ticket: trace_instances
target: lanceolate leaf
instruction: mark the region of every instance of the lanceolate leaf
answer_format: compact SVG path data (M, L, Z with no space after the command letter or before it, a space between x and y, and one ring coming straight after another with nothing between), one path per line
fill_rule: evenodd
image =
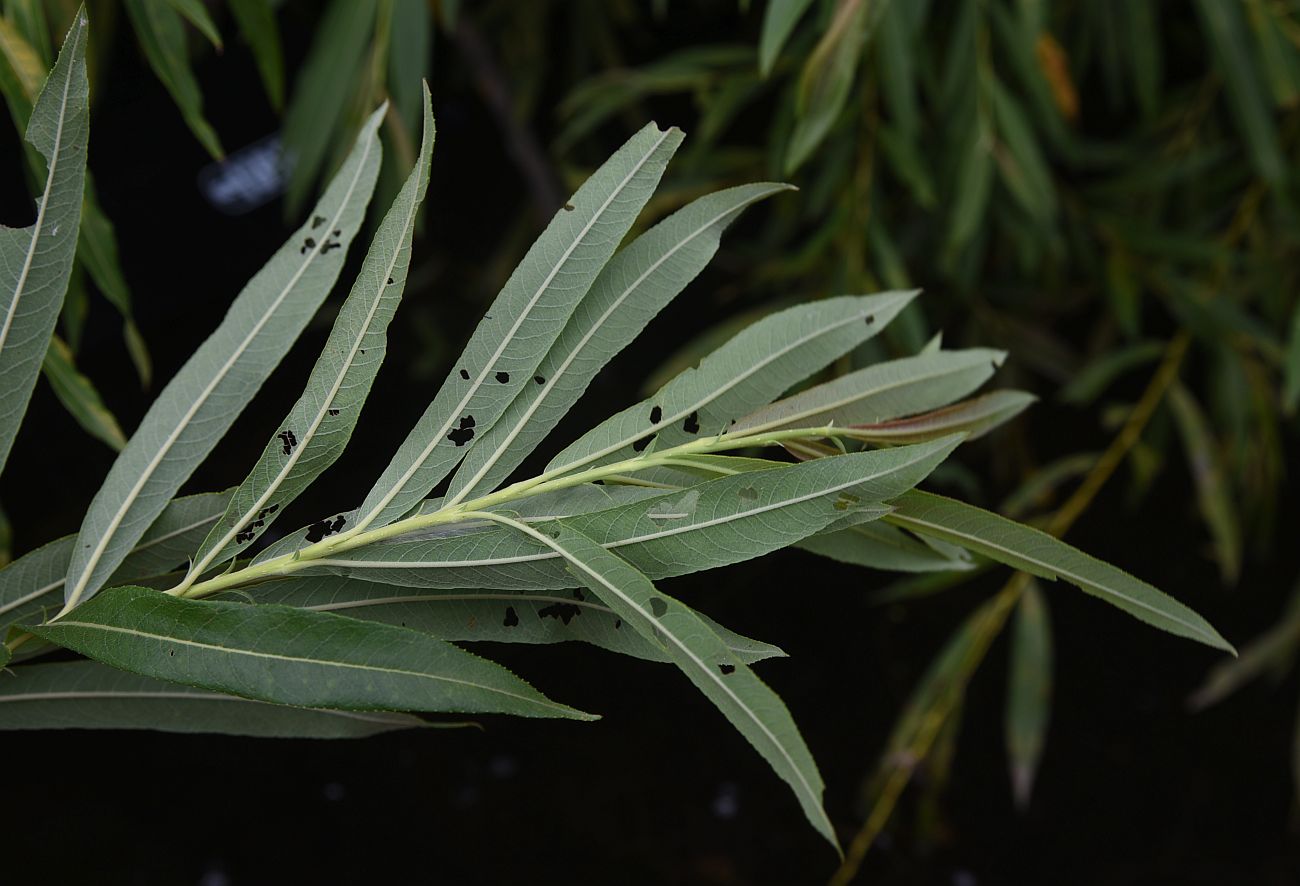
M194 578L254 542L276 518L277 514L339 457L346 446L386 352L386 330L398 306L406 282L417 212L427 189L435 132L428 90L424 90L424 137L417 164L378 228L353 287L340 312L303 393L270 440L247 479L235 493L228 510L197 552L188 577Z
M56 395L76 421L89 433L119 452L126 444L126 439L116 419L103 403L99 394L89 379L76 368L71 351L56 334L51 340L41 368Z
M924 478L960 442L956 437L930 443L840 456L718 479L682 491L638 501L599 512L568 517L563 521L615 551L637 568L656 578L713 568L760 556L798 541L862 508L896 497ZM425 541L372 545L314 561L311 570L320 569L384 583L418 587L494 587L548 589L569 587L573 581L555 552L535 540L503 528Z
M917 442L952 433L965 433L967 442L979 437L1015 417L1037 399L1034 395L1019 391L1004 390L994 392L946 407L918 415L872 424L854 425L855 439L877 443L893 443Z
M770 315L744 330L703 360L698 368L685 370L652 396L610 418L565 448L547 467L548 473L618 460L646 450L653 442L655 448L669 447L701 435L714 435L727 430L733 421L757 409L875 334L915 297L916 292L891 292L872 296L844 296L798 306Z
M536 541L544 542L562 556L577 579L646 638L662 647L670 658L719 709L792 788L812 825L838 849L835 832L822 806L823 784L814 762L784 702L754 674L690 608L659 591L644 574L573 527L561 521L556 538L533 532Z
M47 173L43 191L37 203L35 223L23 229L0 228L0 472L4 468L12 443L24 415L64 299L75 254L84 183L88 132L88 89L85 60L88 26L84 11L79 11L67 36L57 62L35 104L27 130L27 141L45 158Z
M316 710L274 705L161 681L111 668L94 661L22 666L9 675L0 675L0 730L35 729L144 729L182 733L207 733L284 738L359 738L399 729L435 726L410 714L383 712Z
M944 351L875 364L811 388L773 404L740 420L732 430L736 432L756 432L787 427L840 426L882 422L944 406L976 389L990 377L1006 356L1003 352L981 349Z
M1029 802L1050 719L1053 663L1051 630L1046 601L1036 584L1031 582L1026 588L1018 604L1012 635L1005 722L1005 733L1013 792L1018 805L1023 809Z
M284 69L280 37L271 0L228 0L229 7L243 36L248 43L255 59L265 89L273 109L279 111L283 108L284 90Z
M208 152L216 159L222 159L224 153L216 133L202 114L202 95L188 58L187 36L183 20L170 3L157 0L125 0L125 6L145 55L155 73L171 95L191 131Z
M538 367L532 384L526 385L491 430L473 446L452 482L448 497L452 501L494 489L533 450L578 399L602 367L643 331L645 327L704 267L718 250L721 234L747 206L790 186L762 183L736 187L700 198L663 221L616 255L601 272L565 328Z
M111 581L122 583L162 575L184 564L201 539L205 537L227 506L231 492L221 492L182 497L172 501L149 528L112 576ZM76 541L76 535L68 535L40 547L0 569L0 635L12 624L54 615L62 604L64 580Z
M1158 628L1236 654L1232 646L1195 612L1157 589L1042 532L964 503L931 494L912 490L895 501L896 510L884 519L904 528L936 537L1050 581L1061 578Z
M811 4L811 0L768 0L765 8L759 47L759 69L763 76L768 75L798 21Z
M76 554L70 566L66 590L67 609L96 592L197 465L209 453L292 344L338 278L347 248L361 223L375 180L381 152L375 132L384 111L378 110L363 129L352 154L304 225L246 285L215 332L204 342L157 398L95 497L82 524Z
M285 605L393 624L421 631L443 640L504 642L542 644L578 640L615 652L655 661L668 661L662 649L627 626L613 610L582 590L546 591L522 591L481 589L409 590L327 575L273 581L255 589L255 602ZM747 663L785 655L777 647L741 636L701 616L736 656Z
M893 526L878 522L870 522L844 529L812 535L797 544L799 548L843 563L881 570L916 572L971 570L970 560L945 555Z
M558 213L522 260L479 325L444 384L363 503L356 526L385 525L415 506L465 455L467 444L486 433L525 385L537 386L533 378L541 361L652 193L683 135L677 129L661 131L651 123L634 136L590 178Z
M216 26L202 0L165 0L171 6L187 20L219 51L222 47L222 41L219 31Z
M491 712L540 717L595 718L550 700L500 666L414 630L286 607L183 600L142 587L110 588L61 621L26 628L42 638L121 669L192 686L280 704L348 710L402 710L440 712Z

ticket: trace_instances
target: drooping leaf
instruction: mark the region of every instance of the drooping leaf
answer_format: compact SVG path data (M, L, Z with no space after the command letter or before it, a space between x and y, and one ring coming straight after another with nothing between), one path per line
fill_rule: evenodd
M729 428L733 421L754 411L880 331L917 293L892 292L871 296L842 296L792 308L769 316L748 327L703 360L697 368L684 371L649 398L609 418L568 446L547 465L548 473L628 458L654 442L656 448L670 447L701 435L715 435Z
M216 159L223 159L224 152L217 134L203 114L202 94L190 64L186 33L182 17L175 10L170 0L125 0L125 6L142 49L152 69L171 95L191 131L207 151Z
M854 438L865 441L891 444L922 441L953 433L965 433L967 442L981 436L1015 417L1037 399L1034 395L1022 391L1001 390L919 415L872 424L854 425Z
M356 526L386 525L416 505L464 457L466 444L488 432L523 387L531 385L541 361L654 190L683 135L676 129L661 131L652 122L635 135L581 187L553 219L522 260L483 319L439 391L365 499Z
M126 438L113 414L108 410L91 381L77 369L71 350L56 334L51 340L41 369L59 400L83 429L119 452L126 444Z
M1297 587L1287 608L1270 628L1243 647L1239 658L1223 662L1212 669L1202 684L1188 700L1191 709L1200 710L1221 701L1249 682L1271 671L1278 673L1290 663L1300 649L1300 586Z
M92 177L88 171L76 259L88 273L98 289L122 316L127 350L142 384L147 387L151 383L152 369L147 348L134 322L130 291L121 267L115 229L98 203Z
M1014 798L1021 809L1028 806L1044 745L1050 718L1053 662L1051 628L1046 601L1035 583L1030 582L1020 596L1011 637L1011 655L1004 729Z
M295 340L338 278L347 249L362 222L381 158L375 132L384 110L379 110L363 130L349 158L303 226L246 285L217 329L198 349L156 399L90 505L80 531L78 548L69 570L66 592L67 609L96 592L193 470L212 449Z
M567 524L600 542L655 579L741 562L788 546L863 508L894 498L923 479L960 441L952 437L930 443L840 456L720 478L688 489L648 498L601 511L563 518ZM535 540L504 529L488 530L411 542L381 542L315 559L307 570L346 575L371 581L415 587L490 587L539 590L570 587L572 579L555 552Z
M121 583L138 581L167 573L183 564L225 509L232 493L222 492L180 497L169 503L113 574L111 581ZM76 541L76 535L67 535L32 551L0 569L0 635L12 624L53 615L62 606L64 581Z
M581 590L551 592L479 589L437 589L401 590L360 580L327 576L311 576L274 581L258 587L253 598L258 603L272 603L399 625L450 641L481 641L544 644L568 641L583 641L611 651L653 661L668 661L662 649L625 625L614 611ZM785 655L779 648L737 634L700 615L736 656L747 663Z
M212 45L216 50L221 51L223 44L219 31L202 0L165 0L169 5L199 31Z
M279 704L351 710L508 713L520 716L595 719L590 715L551 701L498 665L413 630L286 607L185 600L140 587L123 586L104 591L58 622L24 627L41 638L123 670L191 686Z
M812 0L769 0L765 7L759 46L759 71L765 77L770 73L781 50L789 38L795 26L811 4Z
M435 133L428 89L424 93L424 136L418 162L378 228L349 296L344 302L302 395L279 426L245 481L235 493L227 511L196 553L187 579L193 579L250 545L274 522L276 515L338 459L349 441L386 352L387 331L405 288L417 213L427 190Z
M879 522L870 522L848 528L815 534L798 543L796 547L843 563L881 570L913 572L963 571L972 569L969 557L964 558L947 555L892 526Z
M790 427L845 426L882 423L946 406L982 385L1002 363L1006 353L987 349L972 349L961 351L943 351L874 364L776 402L740 419L731 431L753 433Z
M1223 581L1230 585L1236 582L1241 566L1241 523L1236 512L1217 442L1208 420L1193 396L1182 384L1174 384L1169 391L1169 401L1180 433L1196 492L1201 514L1214 540L1214 553Z
M241 33L251 49L264 87L273 109L278 112L282 110L284 99L284 67L280 36L271 0L228 0L228 5Z
M453 479L448 495L451 501L495 488L540 442L579 398L602 367L645 329L646 325L701 271L718 249L722 232L750 205L790 186L762 183L731 188L696 200L660 223L613 257L601 272L565 328L538 367L532 384L526 385L487 434L477 441Z
M377 6L376 0L332 0L317 26L311 48L296 77L285 116L283 142L290 169L285 209L292 214L305 202L322 171L330 146L337 143L343 113L355 84L361 82L364 57L373 30Z
M419 0L396 0L392 11L389 41L387 82L394 108L409 131L413 133L421 123L421 97L418 86L429 74L433 28L430 5Z
M12 674L0 675L0 730L41 729L144 729L182 733L208 733L283 738L359 738L399 729L435 726L410 714L370 711L311 710L270 704L161 681L111 668L94 661L19 666Z
M88 23L83 9L76 16L54 68L37 98L27 129L26 139L46 161L45 187L37 202L35 223L22 229L0 228L0 472L4 468L13 441L26 410L63 302L75 255L84 183L88 133L88 87L85 62Z
M893 502L896 510L884 519L898 526L936 537L1044 579L1062 579L1160 629L1236 654L1231 645L1207 622L1189 608L1155 588L1036 529L1016 523L982 509L929 493L910 491Z
M811 755L783 701L763 683L689 607L659 591L643 573L587 536L562 520L555 538L533 531L534 541L546 544L563 557L576 578L648 640L659 645L697 687L706 695L791 787L811 824L829 841L839 849L834 830L822 806L823 784Z

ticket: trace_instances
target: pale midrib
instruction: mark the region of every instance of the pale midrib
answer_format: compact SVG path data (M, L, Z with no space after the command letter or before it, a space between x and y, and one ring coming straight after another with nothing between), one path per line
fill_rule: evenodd
M410 208L403 226L401 236L384 273L378 277L379 283L359 334L354 337L349 351L302 440L293 450L267 488L246 511L233 526L189 572L186 581L203 573L261 508L265 505L279 489L307 449L332 405L334 399L351 369L360 345L370 333L371 325L388 288L386 282L391 276L408 234L412 228L416 209L419 203L413 193ZM422 175L426 161L422 153L419 169L412 171L412 176ZM418 177L409 180L420 181ZM238 498L237 492L232 501Z
M3 324L0 328L0 351L4 348L33 263L55 179L64 128L66 123L67 105L73 78L74 63L70 61L68 75L64 84L54 142L50 157L47 180L21 272ZM85 31L85 20L78 21L77 41L80 41ZM76 44L69 50L76 52Z
M577 607L613 614L613 610L607 607L578 599L549 595L510 592L497 594L485 593L408 595L310 605L302 608L315 611L336 611L374 606L410 603L422 603L478 601L483 600L571 604Z
M746 519L797 505L863 484L897 472L933 455L932 451L912 461L794 498L783 499L763 505L696 523L614 541L601 546L608 550L653 541L676 535L708 529L715 526ZM369 569L429 569L485 567L555 559L563 555L558 553L539 553L484 560L423 562L408 561L357 560L342 558L325 558L312 560L311 565Z
M958 544L963 542L977 548L982 547L992 548L1012 558L1032 564L1053 576L1064 578L1078 585L1095 588L1135 606L1181 625L1198 636L1208 637L1203 628L1134 598L1117 589L1104 586L1095 581L1087 579L1071 571L1065 570L989 541L982 537L964 534L945 526L912 516L893 513L888 520L914 528L919 528Z
M125 516L138 498L140 492L193 417L241 356L315 260L327 239L322 237L293 276L211 381L177 423L149 462L108 524L87 561L63 608L65 613L76 605L94 573L99 561ZM358 160L356 171L329 225L331 230L346 210L357 183L361 177L375 140L372 132L366 142L365 150Z
M860 322L865 315L874 311L861 310L852 317L818 329L780 349L712 391L709 395L691 405L682 408L672 415L663 417L659 423L651 425L647 430L622 439L576 460L555 466L547 471L548 475L579 468L615 452L696 412L739 384L795 350L818 338L832 333L855 322Z
M654 618L633 599L582 560L574 555L553 539L527 526L505 518L498 517L501 521L518 529L551 547L569 562L576 566L638 613L644 619L673 641L674 645L734 703L763 733L784 759L805 793L815 801L812 805L821 810L820 795L807 780L785 746L743 700L701 659L680 639L658 619ZM829 832L831 826L827 819L825 825Z
M859 392L836 400L813 405L808 408L752 425L739 423L731 432L754 434L800 422L810 417L819 415L909 386L923 384L950 376L956 376L978 367L978 363L974 362L970 365L947 367L928 374L903 377L863 392ZM775 408L769 407L765 412L775 412ZM798 405L787 402L787 406ZM889 419L875 419L882 422ZM756 418L763 418L760 413Z
M189 531L198 528L206 523L215 522L219 517L214 515L160 536L147 542L143 542L128 553L128 557ZM31 601L64 585L66 578L60 579L0 606L0 616L19 606Z
M610 194L557 260L543 282L530 298L492 355L484 364L478 375L455 408L449 411L443 426L433 436L407 470L398 479L389 490L353 528L353 534L362 531L382 513L396 496L403 491L412 477L424 464L433 450L441 442L453 424L458 420L466 406L482 387L485 379L509 344L513 341L518 330L572 254L583 241L614 200L657 151L673 130L665 130Z
M500 695L526 703L568 711L566 707L544 699L534 699L501 689L450 677L407 670L278 654L265 653L210 644L116 626L69 620L64 620L58 623L65 628L77 628L114 633L225 654L346 670L356 670L413 677L438 682L445 682Z
M110 690L96 691L69 690L60 692L27 693L22 695L0 696L0 703L78 699L126 699L193 700L209 702L236 702L273 707L280 707L267 702L219 693L185 692L114 691ZM301 708L297 710L368 722L395 725L403 721L364 714L366 713L318 708Z
M498 461L525 427L569 368L611 316L648 278L682 249L727 216L738 212L761 197L755 197L719 214L678 242L647 269L611 303L584 335L546 382L523 415L500 443L495 451L478 471L450 501L449 505L457 504L474 491L476 486Z

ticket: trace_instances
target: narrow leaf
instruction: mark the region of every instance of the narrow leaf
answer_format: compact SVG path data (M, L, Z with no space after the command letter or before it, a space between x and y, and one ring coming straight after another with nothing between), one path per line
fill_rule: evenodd
M195 555L187 580L193 579L255 541L285 507L342 455L386 353L386 332L401 299L409 270L412 239L418 211L426 193L435 135L430 95L424 90L424 136L418 162L378 228L349 296L344 302L303 393L273 435L246 480L234 494L228 510Z
M1214 540L1214 555L1219 567L1221 578L1228 585L1234 584L1240 572L1242 549L1241 527L1231 495L1229 483L1219 451L1219 444L1202 409L1184 385L1176 383L1169 392L1169 402L1180 433L1196 492L1201 515Z
M1036 584L1031 581L1021 596L1012 632L1005 723L1005 733L1011 780L1016 803L1022 809L1028 806L1050 719L1053 663L1051 628L1046 601Z
M283 109L284 93L284 68L280 36L271 0L228 0L229 8L244 38L248 43L254 57L264 87L273 109L278 112Z
M1157 589L1042 532L964 503L931 494L912 490L894 502L896 510L884 519L904 528L936 537L1049 581L1060 578L1158 628L1235 654L1235 650L1214 628L1192 610Z
M41 369L59 400L83 429L115 450L120 451L126 446L126 438L113 414L108 410L91 381L76 368L71 350L57 335L52 337Z
M969 559L945 555L895 527L879 522L871 522L843 529L815 534L798 543L799 548L843 563L881 570L912 572L958 571L972 569Z
M144 729L182 733L205 733L282 738L360 738L394 730L435 725L405 713L317 710L280 706L160 681L111 668L97 662L82 661L24 666L7 675L0 675L0 730L39 729Z
M524 716L590 719L594 717L551 701L498 665L416 631L286 607L183 600L144 588L127 586L106 590L61 621L26 628L37 636L123 670L206 689L279 704L347 710L382 709L439 712L495 712Z
M222 39L218 29L202 0L165 0L169 5L192 25L219 51L223 48Z
M965 433L967 442L985 434L1015 417L1037 399L1034 395L1021 391L1001 390L919 415L872 424L854 425L855 439L876 443L891 443L918 442L953 433Z
M329 576L284 579L258 586L255 592L256 603L279 604L391 624L422 631L443 640L505 642L535 644L581 641L621 654L653 661L668 661L662 649L628 627L614 611L581 590L556 592L472 589L398 591L389 586ZM785 655L777 647L741 636L701 616L736 656L747 663Z
M84 183L88 133L88 89L85 60L88 26L84 10L78 12L54 67L36 101L26 133L27 140L45 160L47 172L43 191L37 203L35 223L23 229L0 228L0 472L4 467L15 436L24 415L63 302L74 262Z
M190 64L186 34L183 21L170 2L156 0L125 0L126 9L142 49L153 71L171 95L191 131L207 151L216 159L223 159L224 153L216 133L203 115L202 106L202 94Z
M759 71L765 78L771 71L783 47L788 40L795 26L811 4L812 0L769 0L765 8L759 45Z
M844 296L798 306L773 314L751 325L703 360L697 368L685 370L647 399L611 417L565 448L547 467L548 474L628 458L654 442L656 448L666 448L702 435L714 435L728 429L733 421L756 410L878 332L915 297L916 292L891 292L872 296Z
M67 609L96 592L198 464L204 459L288 350L333 285L343 265L346 249L360 226L375 180L381 152L375 132L384 111L379 109L364 128L351 155L304 225L246 285L215 332L202 344L157 398L92 502L82 524L76 555L70 566L66 591Z
M654 227L612 258L601 272L577 310L537 368L532 384L527 384L488 433L474 445L453 480L447 497L454 502L470 495L489 492L508 476L552 429L579 398L602 367L642 332L648 323L704 268L719 248L721 233L751 204L790 187L788 185L763 183L732 188L698 199Z
M362 504L357 527L386 525L416 505L464 457L466 445L489 430L525 385L537 386L533 376L545 355L654 190L683 136L677 128L661 131L652 122L635 135L581 187L557 214L517 267L479 325L443 385Z

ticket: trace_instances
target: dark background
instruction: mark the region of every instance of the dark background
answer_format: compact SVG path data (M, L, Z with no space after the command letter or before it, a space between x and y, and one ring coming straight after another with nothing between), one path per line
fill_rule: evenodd
M730 884L822 882L837 864L782 783L709 704L670 669L575 645L482 649L558 699L605 716L594 724L486 718L483 730L391 734L359 742L266 741L137 733L13 733L5 736L5 883L681 882ZM1190 714L1184 701L1219 657L1207 649L1158 633L1064 585L1049 585L1057 663L1052 726L1033 801L1022 815L1010 801L1002 733L1006 647L998 641L967 695L957 754L937 833L917 831L913 789L864 867L863 883L1300 883L1290 745L1299 691L1295 679L1253 686L1205 713ZM739 632L779 644L792 656L759 669L790 706L828 782L827 808L846 841L860 823L859 793L911 688L952 630L1006 576L998 575L907 605L873 606L868 594L889 578L792 552L672 582L674 592ZM236 292L289 232L278 201L245 217L229 218L205 203L194 182L208 161L122 29L92 120L91 167L121 241L122 258L161 385L216 323ZM442 374L510 266L491 279L505 229L532 210L495 125L448 50L437 54L432 88L439 131L426 227L386 365L346 459L296 504L285 528L356 503L433 394ZM1166 589L1207 616L1233 642L1269 626L1300 563L1294 545L1266 562L1251 560L1236 591L1222 591L1197 546L1202 535L1180 472L1168 470L1139 511L1127 506L1121 473L1078 525L1070 541ZM79 430L41 383L0 488L20 552L78 528L83 510L111 463L111 453ZM718 301L691 297L726 285L727 244L717 263L606 372L545 451L635 398L639 382L683 336L726 315ZM329 325L328 309L185 490L195 492L237 484L296 395ZM232 151L276 130L245 49L234 44L199 67L208 115ZM112 310L96 300L80 362L129 431L150 402L130 371ZM1043 451L1103 448L1108 440L1088 417L1048 401L1020 420ZM0 147L4 223L28 224L17 138L7 128ZM284 22L289 72L305 51L307 36ZM689 129L692 108L665 101L656 119ZM973 471L984 471L997 436L960 454ZM1278 538L1298 537L1294 508L1284 506ZM728 238L743 244L744 222Z

